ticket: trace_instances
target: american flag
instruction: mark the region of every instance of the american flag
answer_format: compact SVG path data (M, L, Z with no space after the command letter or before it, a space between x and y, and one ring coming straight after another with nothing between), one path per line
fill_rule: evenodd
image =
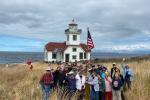
M87 41L87 45L89 49L93 49L94 48L94 44L91 36L89 31L89 27L88 29Z

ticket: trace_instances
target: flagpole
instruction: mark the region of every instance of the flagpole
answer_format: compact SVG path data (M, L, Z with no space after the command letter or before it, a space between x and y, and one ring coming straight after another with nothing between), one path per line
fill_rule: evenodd
M90 58L89 62L91 63L91 50L88 46L88 49L90 49ZM87 39L88 37L89 27L87 27ZM88 43L87 42L87 44L88 44Z
M90 63L91 65L91 50L88 46L89 51L90 49L90 55L89 53L90 58L88 62L86 68L87 66L86 70L87 68L86 74L88 77L88 68ZM87 27L87 40L88 38L89 27ZM88 45L88 40L87 42L87 47Z

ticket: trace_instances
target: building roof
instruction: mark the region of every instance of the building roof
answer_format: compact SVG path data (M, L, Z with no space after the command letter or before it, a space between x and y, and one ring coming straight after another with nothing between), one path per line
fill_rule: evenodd
M58 50L65 51L66 50L68 46L77 46L75 45L66 45L66 42L59 43L57 42L50 42L46 44L45 47L47 51L55 51L57 49ZM80 43L80 47L86 52L90 52L90 49L88 49L87 45L82 43L81 45Z
M64 51L68 46L67 46L65 42L61 43L54 42L50 42L46 44L45 47L47 51L53 51L57 49Z

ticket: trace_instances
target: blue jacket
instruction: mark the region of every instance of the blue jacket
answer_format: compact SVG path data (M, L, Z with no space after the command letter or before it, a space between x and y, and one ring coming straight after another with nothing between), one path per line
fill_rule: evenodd
M127 69L124 64L121 64L123 77L125 80L125 78L127 71L130 76L130 81L132 81L133 77L133 70L131 68Z
M67 89L70 93L70 91L75 91L76 89L76 79L74 78L72 79L67 77L66 79L67 83Z

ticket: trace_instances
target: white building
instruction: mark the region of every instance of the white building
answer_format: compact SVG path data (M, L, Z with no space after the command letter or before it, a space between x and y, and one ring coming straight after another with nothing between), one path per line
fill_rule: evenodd
M58 61L65 62L72 62L84 60L89 60L90 58L90 51L87 46L86 44L80 43L80 37L82 30L77 28L79 27L78 26L74 21L73 19L72 21L69 25L69 28L65 30L66 40L65 42L60 43L54 42L50 42L45 45L44 52L44 60L47 62L57 61L60 62Z

